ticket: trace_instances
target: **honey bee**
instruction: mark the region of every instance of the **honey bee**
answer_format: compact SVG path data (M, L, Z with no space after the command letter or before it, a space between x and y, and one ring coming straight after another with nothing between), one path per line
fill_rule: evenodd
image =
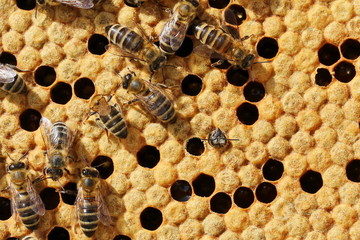
M76 209L77 215L81 229L87 237L93 236L98 226L99 221L106 225L110 225L112 221L104 200L100 191L100 183L99 173L97 169L92 167L84 167L81 172L81 179L79 183L78 189L78 193L76 199Z
M21 220L26 227L31 230L36 230L38 227L40 219L39 215L45 215L45 208L43 203L39 195L34 188L28 176L27 168L29 168L20 160L27 155L25 153L19 160L15 161L9 156L9 158L14 162L9 165L7 169L9 176L9 184L11 195L11 207L12 213L16 213L15 218L19 216Z
M220 149L224 148L228 145L228 141L231 140L239 140L237 139L228 139L223 131L218 128L209 133L208 138L209 139L203 139L208 141L209 145L215 148Z
M93 112L90 113L89 116L93 115L97 113L98 117L96 118L96 122L99 127L103 128L108 135L108 130L117 137L120 138L126 138L128 132L126 123L124 118L123 118L121 109L119 105L115 103L114 105L110 105L109 102L111 99L111 95L107 101L103 95L97 95L91 100L90 107Z
M18 71L25 71L19 69L15 66L8 64L6 64L0 63L0 89L1 89L6 92L14 94L23 94L27 92L27 87L24 80L15 72Z
M175 53L181 46L183 42L190 23L195 17L199 3L197 0L181 0L173 7L173 14L169 20L164 27L162 31L159 36L160 50L167 55L171 55Z
M136 96L136 98L128 103L132 103L140 100L141 105L151 114L157 118L164 123L176 123L176 115L174 107L172 102L169 98L164 91L157 86L148 81L138 78L134 72L125 75L122 84L123 88L128 90L128 91Z
M88 9L92 8L98 3L103 0L36 0L37 4L40 5L48 4L51 5L57 5L61 4L70 5L68 6L84 9Z
M105 26L105 30L109 39L112 43L116 45L123 51L131 55L129 56L124 56L140 61L146 62L149 66L150 72L154 72L164 66L167 59L166 57L158 47L132 30L126 27L117 24Z

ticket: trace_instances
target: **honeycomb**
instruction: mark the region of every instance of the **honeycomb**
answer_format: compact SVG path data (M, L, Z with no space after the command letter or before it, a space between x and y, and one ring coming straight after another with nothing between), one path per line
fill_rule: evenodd
M199 19L218 26L224 22L250 38L243 41L244 47L257 54L257 62L248 72L225 63L212 67L217 58L205 58L192 52L199 43L189 31L182 48L166 63L176 67L166 67L155 74L152 81L168 84L175 104L178 118L176 124L161 124L136 104L122 104L134 98L120 87L121 79L116 73L123 75L130 69L143 79L150 77L147 66L128 58L123 58L115 46L105 47L108 43L104 29L106 25L118 23L133 29L139 24L148 36L157 37L170 15L150 0L135 9L119 0L105 0L89 10L73 8L62 4L54 6L36 6L35 0L0 0L0 62L13 64L30 72L18 73L26 80L29 90L25 95L13 95L1 91L0 139L2 156L11 155L15 160L27 151L32 180L41 175L46 162L45 149L38 123L42 115L53 121L63 121L76 133L73 154L99 169L102 180L102 192L114 223L110 226L99 225L93 239L135 240L217 239L221 240L300 239L360 240L360 135L359 131L360 111L360 0L354 0L236 0L200 0ZM75 196L59 192L59 183L48 180L35 185L47 209L40 222L39 228L34 234L11 216L9 191L0 191L0 239L14 239L33 234L40 239L88 239L75 222ZM129 128L128 138L120 140L96 126L94 116L87 119L90 99L97 94L114 95L113 101L120 103ZM231 142L226 149L214 149L206 141L208 134L217 127L226 133ZM75 191L79 176L66 175L60 180L65 189ZM68 168L71 173L85 166L83 161L70 161ZM1 163L1 190L7 187L5 164ZM177 1L159 1L170 10ZM235 23L229 16L229 11L238 13Z

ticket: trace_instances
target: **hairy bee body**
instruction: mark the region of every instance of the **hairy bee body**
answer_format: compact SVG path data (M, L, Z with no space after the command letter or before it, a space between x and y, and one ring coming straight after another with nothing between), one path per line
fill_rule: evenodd
M24 80L18 75L14 69L16 67L11 65L5 64L0 63L0 88L4 91L13 94L23 94L27 92L27 87Z
M113 24L115 25L110 25L105 28L105 30L111 43L115 44L122 50L132 55L133 58L144 61L148 64L151 72L155 71L162 67L165 63L166 57L157 46L145 40L138 34L134 31L126 27L124 27L118 24Z

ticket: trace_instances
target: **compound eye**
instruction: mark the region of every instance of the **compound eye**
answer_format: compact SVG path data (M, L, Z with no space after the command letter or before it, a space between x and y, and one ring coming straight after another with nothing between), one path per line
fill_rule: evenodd
M19 162L18 164L18 168L25 168L25 164L23 162Z
M9 171L11 171L15 169L16 168L14 164L11 164L8 168Z

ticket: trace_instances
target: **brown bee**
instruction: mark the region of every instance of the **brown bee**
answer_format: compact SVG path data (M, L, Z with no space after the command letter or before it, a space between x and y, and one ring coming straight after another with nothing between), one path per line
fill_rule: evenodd
M23 71L14 66L13 65L0 63L0 89L9 93L16 94L21 93L19 94L23 94L27 92L27 87L24 80L18 75L16 71Z
M228 139L225 134L221 129L217 128L216 129L209 133L208 138L202 140L207 140L210 146L211 146L218 149L223 149L228 146L228 141L231 140L240 140L238 139Z
M78 8L84 9L88 9L92 8L98 3L103 0L36 0L37 4L40 5L48 4L51 5L56 5L63 4Z

